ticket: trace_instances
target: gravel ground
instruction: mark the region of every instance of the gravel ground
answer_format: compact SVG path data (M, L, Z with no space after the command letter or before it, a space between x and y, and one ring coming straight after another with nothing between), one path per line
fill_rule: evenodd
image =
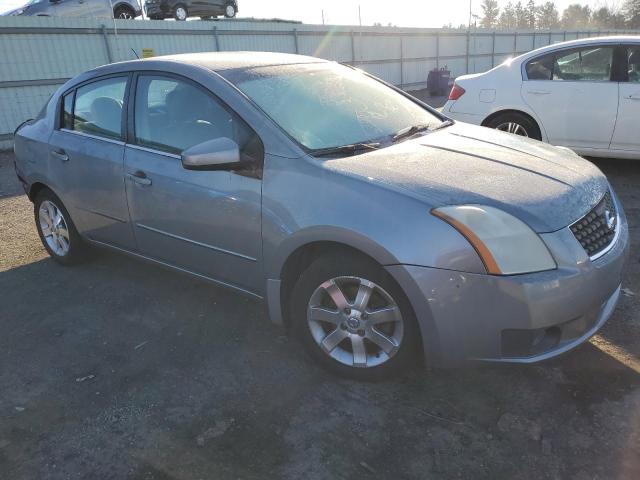
M211 479L486 478L639 479L640 473L640 265L639 261L640 163L606 160L598 161L620 195L631 224L633 249L624 281L625 292L612 319L592 341L561 358L538 366L508 366L440 371L418 370L391 382L368 384L337 379L314 366L295 341L269 323L261 306L237 294L138 261L104 252L88 263L74 268L63 268L48 259L35 231L30 201L22 194L14 176L11 153L0 154L0 479Z

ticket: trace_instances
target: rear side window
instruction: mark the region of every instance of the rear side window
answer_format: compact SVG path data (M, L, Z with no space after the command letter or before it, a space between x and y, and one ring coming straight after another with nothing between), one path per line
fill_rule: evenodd
M590 47L589 48L558 52L535 58L529 61L526 66L527 79L532 80L575 81L607 81L611 80L614 47Z
M141 75L137 80L135 107L135 140L138 145L171 153L178 154L191 147L209 140L225 137L235 140L239 147L244 161L261 161L263 154L261 141L255 132L236 114L228 109L210 93L188 82L169 77L146 75Z
M611 77L613 58L613 47L601 47L595 48L591 47L585 49L575 50L564 54L560 53L556 55L553 73L553 80L584 81L609 81Z
M117 77L98 81L82 86L76 90L73 114L72 130L106 138L122 140L122 126L123 108L127 77ZM65 110L67 100L65 96Z

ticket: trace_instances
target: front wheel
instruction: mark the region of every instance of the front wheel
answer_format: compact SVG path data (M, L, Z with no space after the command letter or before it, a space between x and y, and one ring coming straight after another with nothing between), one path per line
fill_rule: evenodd
M188 17L188 13L187 8L183 5L178 5L175 9L174 13L174 17L176 21L185 21Z
M537 140L541 140L541 134L538 126L533 119L523 114L516 112L511 112L496 116L486 124L487 127L496 129L502 131L520 136L531 138Z
M225 8L225 17L228 18L234 18L236 15L236 7L232 4L228 4Z
M114 18L119 19L133 19L134 17L132 10L126 7L122 6L118 7L114 10Z
M420 336L414 314L405 295L386 271L371 261L346 253L335 253L322 256L312 263L301 276L292 293L291 310L294 327L307 350L322 366L338 374L359 380L377 380L397 375L407 370L419 351Z
M66 209L60 200L52 191L45 189L38 194L34 202L34 212L38 233L43 244L49 255L58 263L65 265L77 263L86 257L86 245L82 240L75 227Z

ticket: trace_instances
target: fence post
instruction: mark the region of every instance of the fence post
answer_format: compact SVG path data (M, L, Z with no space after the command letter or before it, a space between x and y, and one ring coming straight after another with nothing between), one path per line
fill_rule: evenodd
M514 31L513 52L514 57L517 53L517 40L518 32L516 31Z
M435 34L436 42L436 69L439 69L440 67L439 56L440 58L440 38L439 33L437 30Z
M400 39L400 78L401 82L400 88L402 89L404 86L404 38L401 34Z
M297 54L299 53L298 34L297 29L294 28L293 31L294 40L295 48L295 53Z
M218 33L217 28L217 26L215 26L214 25L213 30L215 41L216 51L220 52L220 46Z
M470 51L470 42L471 30L469 29L467 30L466 43L466 73L468 74L470 73L469 69Z
M353 29L350 33L351 43L352 63L352 65L355 65L356 63L355 42L355 37Z
M108 38L106 27L103 23L101 26L101 30L107 54L108 61L109 63L113 63L113 58L110 44Z
M531 50L535 50L536 48L536 39L537 37L535 29L533 32L532 39L532 46Z
M492 34L492 46L491 63L491 67L492 69L495 65L495 54L496 38L496 34L495 29Z
M552 33L550 29L549 34L548 45L551 45L552 43Z
M563 33L563 41L566 41L567 33L566 29Z

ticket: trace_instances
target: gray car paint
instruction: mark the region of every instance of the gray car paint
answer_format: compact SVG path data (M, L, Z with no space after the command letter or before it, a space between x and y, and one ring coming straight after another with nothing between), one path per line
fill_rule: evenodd
M79 161L72 156L64 165L51 157L48 142L62 133L53 131L56 105L61 94L79 83L103 75L144 70L181 75L203 85L238 113L260 135L265 147L263 179L246 179L230 172L183 172L176 155L148 176L168 191L170 179L181 178L181 187L170 192L179 207L163 212L163 223L158 223L152 200L155 186L126 185L133 222L158 230L140 243L140 225L134 228L137 247L125 246L127 234L115 248L233 287L266 300L272 321L282 323L281 274L288 257L311 243L328 242L345 245L365 253L387 269L405 291L417 315L427 356L436 364L449 365L465 359L500 359L499 333L502 328L531 328L597 316L599 326L607 319L615 302L628 246L628 231L623 210L618 201L620 233L614 248L598 260L591 262L567 226L590 210L610 186L598 168L569 151L517 138L503 133L460 124L376 152L335 160L311 158L223 76L235 68L320 61L311 57L250 52L188 55L113 64L82 74L61 87L52 98L43 117L21 128L16 134L16 167L27 191L37 181L49 186L61 198L84 237L97 240L103 229L111 231L124 222L104 216L103 224L88 222L81 212L86 206L65 186L64 169ZM459 232L429 213L435 206L475 202L507 209L540 233L559 266L554 271L504 277L488 276L475 250ZM125 145L126 153L113 172L124 178L132 169L147 165L149 151ZM114 213L123 202L119 187L93 183L106 193L101 202ZM564 344L545 358L585 339ZM191 218L185 214L194 205L197 213ZM93 175L86 183L98 182ZM121 199L110 198L110 191Z
M48 0L35 4L23 6L5 13L2 15L39 16L72 17L112 18L114 14L114 10L121 6L128 6L135 12L134 16L141 16L142 10L138 0L65 0L51 1Z

